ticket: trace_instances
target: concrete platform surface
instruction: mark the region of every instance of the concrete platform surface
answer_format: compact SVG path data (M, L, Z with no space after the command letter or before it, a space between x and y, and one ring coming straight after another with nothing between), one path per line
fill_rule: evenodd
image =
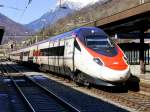
M149 83L150 85L150 65L146 65L146 67L145 74L141 74L140 71L140 65L130 65L130 68L132 75L137 76L139 79L140 77L140 82L143 83Z

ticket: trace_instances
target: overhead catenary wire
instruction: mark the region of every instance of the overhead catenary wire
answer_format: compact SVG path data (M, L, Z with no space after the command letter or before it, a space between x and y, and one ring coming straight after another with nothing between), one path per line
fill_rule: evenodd
M21 19L22 18L27 9L30 4L31 4L32 0L28 0L27 6L25 7L21 15Z
M1 9L2 8L6 8L13 9L19 11L24 10L22 9L21 9L14 7L4 5L0 4Z

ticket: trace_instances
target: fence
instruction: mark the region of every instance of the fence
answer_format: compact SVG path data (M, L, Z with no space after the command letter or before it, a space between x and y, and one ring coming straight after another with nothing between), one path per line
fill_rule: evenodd
M122 43L124 44L119 44L119 45L126 55L128 59L129 63L129 64L133 65L137 65L140 64L140 58L139 60L140 56L140 52L141 46L139 43ZM148 64L146 65L150 64L150 50L149 52L150 48L149 50L149 44L145 44L143 45L144 53L144 60L145 64Z

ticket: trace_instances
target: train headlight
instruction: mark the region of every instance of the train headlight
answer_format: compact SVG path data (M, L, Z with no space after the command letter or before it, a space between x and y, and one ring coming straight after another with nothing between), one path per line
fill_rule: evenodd
M125 55L123 58L126 62L128 64L129 64L128 59Z
M102 61L98 58L94 58L93 61L102 66L103 65Z

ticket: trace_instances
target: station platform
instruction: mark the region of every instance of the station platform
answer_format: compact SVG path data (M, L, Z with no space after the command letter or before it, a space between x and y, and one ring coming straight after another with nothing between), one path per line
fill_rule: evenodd
M150 84L150 65L146 65L145 68L146 66L145 74L141 74L140 71L140 65L130 65L130 68L132 75L138 77L140 79L140 83L146 83Z

